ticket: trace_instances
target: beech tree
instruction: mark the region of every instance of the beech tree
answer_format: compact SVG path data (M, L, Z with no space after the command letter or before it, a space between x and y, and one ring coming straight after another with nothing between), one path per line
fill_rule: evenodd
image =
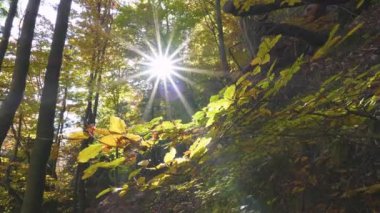
M57 98L59 84L60 68L61 70L63 52L66 36L71 5L72 0L61 0L58 7L57 18L47 68L42 95L37 127L37 134L36 141L34 145L31 157L31 163L28 172L26 190L22 207L22 212L25 213L40 212L43 199L43 195L45 183L46 167L54 138L54 123Z
M3 103L0 109L0 148L4 141L8 131L12 123L15 114L23 98L30 61L32 42L34 35L34 29L40 3L40 0L29 0L26 10L25 16L22 27L17 49L16 56L15 64L10 90Z
M0 73L1 71L2 65L5 55L8 45L12 27L12 24L17 11L17 8L18 0L12 0L10 5L6 20L4 28L3 33L2 39L0 43Z

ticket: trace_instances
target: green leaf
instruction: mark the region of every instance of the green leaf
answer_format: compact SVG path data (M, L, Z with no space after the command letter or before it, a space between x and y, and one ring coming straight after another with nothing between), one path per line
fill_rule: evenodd
M165 121L160 124L162 125L157 126L155 130L158 131L167 131L171 130L175 128L175 124L173 122L169 121Z
M213 102L216 101L220 99L219 95L213 95L212 97L211 95L209 102Z
M175 158L176 154L177 153L175 148L173 147L171 147L169 152L165 154L167 155L164 156L164 163L169 163Z
M208 137L210 138L199 138L191 145L189 149L190 153L190 158L192 158L196 156L199 156L203 154L207 151L207 146L211 141L212 138Z
M146 134L150 133L150 129L148 125L146 124L139 124L137 125L133 125L135 126L131 127L130 131L136 134L142 135L146 135Z
M126 159L123 157L116 159L110 162L99 162L94 164L90 166L84 171L84 175L82 177L83 180L88 178L95 174L99 167L100 168L114 168L118 166L123 163Z
M194 121L199 122L205 118L206 114L204 111L199 111L195 113L192 117Z
M131 172L128 177L128 180L130 180L134 177L138 175L141 171L141 168L137 169Z
M124 121L121 119L117 117L113 116L111 116L110 119L110 125L109 130L112 132L120 134L126 133L126 127L127 127Z
M103 145L101 144L93 144L88 147L82 150L79 154L77 159L79 163L85 163L89 161L91 159L96 157L101 151L103 147Z
M105 189L99 193L97 194L96 199L97 199L113 191L115 189L113 188L108 188L106 189Z
M236 86L234 85L229 86L225 91L224 94L224 98L226 99L233 100L233 99L235 95L236 90Z
M125 137L131 141L136 142L142 141L141 140L142 138L138 135L128 133Z

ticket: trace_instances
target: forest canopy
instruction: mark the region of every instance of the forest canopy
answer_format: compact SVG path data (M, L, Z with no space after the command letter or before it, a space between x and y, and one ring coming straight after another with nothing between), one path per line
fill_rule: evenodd
M68 212L83 213L88 212L231 212L380 212L380 116L379 112L380 78L380 2L376 0L58 0L51 1L30 0L4 0L0 4L0 212Z

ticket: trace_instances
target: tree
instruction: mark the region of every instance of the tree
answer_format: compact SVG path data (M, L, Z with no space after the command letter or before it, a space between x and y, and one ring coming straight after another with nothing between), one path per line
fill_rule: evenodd
M22 212L40 212L42 203L45 183L46 166L48 161L54 136L54 122L59 82L60 71L62 63L62 56L67 32L69 15L71 6L71 0L61 0L61 1L58 7L57 18L47 68L42 95L37 127L37 138L32 151L31 162L28 172L26 190L22 207Z
M220 0L216 0L215 4L216 18L216 22L218 34L218 43L220 58L223 70L225 73L226 77L227 77L229 72L229 68L227 58L224 41L224 37L222 20L221 11L221 4Z
M0 109L0 148L3 142L12 123L15 113L19 106L22 100L26 85L26 80L28 72L30 61L32 42L34 35L34 31L36 19L40 3L40 0L29 0L27 7L25 16L17 49L16 56L15 66L12 79L10 91Z
M9 10L5 24L3 32L3 36L1 41L0 44L0 73L1 71L2 65L8 45L9 41L9 39L12 27L12 24L17 11L17 8L18 0L12 0L10 6Z

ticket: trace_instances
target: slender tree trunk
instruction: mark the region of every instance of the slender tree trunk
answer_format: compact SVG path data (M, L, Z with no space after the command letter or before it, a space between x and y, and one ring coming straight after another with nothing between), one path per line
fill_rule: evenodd
M227 78L229 71L229 67L228 63L227 58L224 41L224 36L222 20L221 13L221 4L220 0L216 0L215 5L216 18L216 22L218 34L219 51L222 68Z
M8 45L12 27L12 24L17 11L17 8L18 0L12 0L10 6L8 14L6 20L4 28L3 33L2 39L0 43L0 73L1 71L3 62Z
M18 44L16 55L15 66L12 79L10 91L4 102L1 106L0 111L0 149L3 142L13 121L14 115L20 104L22 100L24 93L26 84L26 80L30 62L30 58L31 52L32 42L34 35L34 31L36 19L40 2L40 0L29 0Z
M22 210L23 213L30 213L41 212L45 182L46 168L50 153L54 137L54 126L55 112L58 92L60 71L62 63L63 53L66 36L71 5L72 0L61 0L58 9L57 16L51 49L48 61L47 69L41 99L41 103L37 126L37 134L36 141L33 148L31 158L31 163L28 170L28 175Z
M62 100L62 104L61 109L59 113L58 119L58 126L55 137L54 142L55 140L55 144L57 147L56 154L55 158L49 160L49 163L50 169L47 170L48 174L52 176L52 177L56 179L58 178L57 175L56 169L58 153L59 153L59 149L61 144L61 139L60 135L61 135L63 131L64 121L64 115L66 111L66 103L68 92L68 90L66 86L64 89L64 96Z
M12 132L14 136L16 142L14 147L13 154L10 160L10 164L8 166L6 170L5 179L5 187L7 190L9 195L13 197L17 207L17 211L19 211L19 209L22 203L22 197L17 190L15 190L12 186L11 181L12 183L12 178L11 176L12 172L15 168L15 167L14 163L18 161L17 157L19 148L21 144L22 136L22 127L23 115L24 114L20 113L18 122L18 126L17 131L13 124L12 127Z

